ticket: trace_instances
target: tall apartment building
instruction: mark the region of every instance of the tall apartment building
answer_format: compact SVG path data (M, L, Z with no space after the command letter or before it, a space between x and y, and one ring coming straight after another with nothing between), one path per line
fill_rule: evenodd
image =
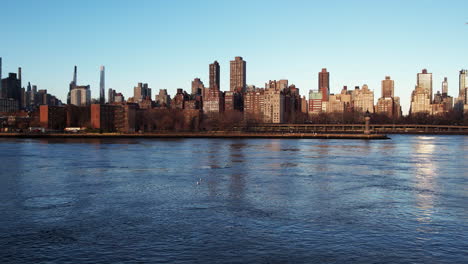
M428 73L427 70L428 69L423 69L422 72L417 74L417 86L422 88L426 90L426 93L429 97L431 103L432 103L433 95L432 77L432 73Z
M466 90L468 87L468 70L461 70L459 73L459 100L463 100L464 104L466 101Z
M141 102L142 100L147 98L151 98L151 88L149 88L147 83L137 83L139 84L135 87L134 88L134 95L133 99L135 103Z
M265 123L284 123L284 96L282 92L278 89L271 88L265 90L264 95L264 100L263 115Z
M329 95L329 100L327 101L326 112L329 113L343 113L345 109L345 103L341 101L341 94L336 94L338 95L332 94Z
M81 106L86 106L91 104L91 90L89 85L84 86L80 86L76 85L71 91L70 102L72 105Z
M246 86L246 61L244 61L242 57L235 57L235 59L231 61L230 62L230 91L232 92L236 92L241 93L245 92Z
M321 72L319 72L318 85L318 90L321 91L322 95L322 101L328 101L330 93L330 75L326 68L322 68Z
M427 87L417 86L416 86L414 91L412 93L411 102L410 113L411 115L419 113L426 113L430 114L432 113L432 109L431 102L429 94Z
M210 88L206 94L203 100L203 109L205 113L219 113L224 111L224 93L217 89L212 89Z
M385 76L385 80L382 80L381 85L381 97L386 98L390 98L394 97L394 81L393 79L392 81L390 76Z
M383 114L390 118L397 118L401 116L401 110L400 101L399 97L394 97L394 82L390 76L386 76L384 80L382 80L381 85L382 93L381 91L382 96L378 100L377 104L374 111L380 114Z
M218 62L216 61L213 62L213 63L209 65L209 88L211 89L220 90L220 67Z
M263 113L265 100L264 89L254 89L256 90L246 92L244 95L244 117L249 118L263 120Z
M374 92L370 90L366 84L364 84L362 88L363 89L356 89L353 94L353 103L354 111L360 112L364 113L368 111L371 113L374 113Z
M323 95L322 90L316 90L318 91L310 90L309 93L309 102L308 107L309 105L308 113L311 114L318 114L322 112Z
M110 88L108 90L108 103L111 104L115 102L115 98L116 92L114 89Z

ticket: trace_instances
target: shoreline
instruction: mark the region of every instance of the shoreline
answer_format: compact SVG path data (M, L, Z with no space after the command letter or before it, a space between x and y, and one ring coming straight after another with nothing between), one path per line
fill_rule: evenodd
M351 139L374 140L380 140L391 139L384 134L343 134L321 133L254 133L244 132L240 133L232 132L219 133L175 132L173 133L146 133L138 134L102 133L78 133L74 134L70 133L47 133L41 134L37 133L0 133L0 138L267 138L303 139Z

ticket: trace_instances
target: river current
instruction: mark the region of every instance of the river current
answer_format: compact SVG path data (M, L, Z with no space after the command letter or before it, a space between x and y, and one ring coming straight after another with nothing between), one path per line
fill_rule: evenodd
M468 263L468 136L391 135L392 140L245 139L0 139L0 263Z

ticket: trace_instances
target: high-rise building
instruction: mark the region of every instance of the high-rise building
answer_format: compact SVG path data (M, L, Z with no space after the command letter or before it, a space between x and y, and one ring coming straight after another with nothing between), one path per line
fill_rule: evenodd
M108 90L108 103L111 104L115 102L115 98L116 92L114 89L110 88Z
M244 95L244 117L248 119L255 119L260 121L263 119L264 97L264 90L262 89L257 89L255 90L246 92Z
M368 111L370 113L374 113L374 92L370 90L366 84L364 84L361 89L356 89L353 93L353 102L354 110L360 112L364 113Z
M101 66L100 69L100 104L105 104L105 70L104 66Z
M322 110L323 95L321 90L313 91L315 90L310 90L309 93L309 108L308 110L309 114L318 114L323 111Z
M329 100L327 101L326 108L326 112L329 113L343 113L345 109L345 104L342 100L341 95L343 94L330 94L329 96Z
M401 107L399 103L399 97L394 97L394 82L395 81L391 80L390 76L386 76L384 81L383 79L381 83L382 94L377 103L375 107L375 112L380 113L378 114L383 114L392 119L401 117Z
M213 63L209 65L209 88L211 89L220 90L220 67L218 62L216 61L213 62Z
M192 95L202 95L203 92L205 88L203 82L199 79L201 78L195 78L192 82L191 87Z
M224 102L225 98L224 97L224 93L217 89L211 88L209 88L207 93L206 91L205 96L203 99L203 111L206 113L219 113L224 111Z
M18 106L21 106L21 86L20 81L17 77L17 74L13 73L9 73L8 77L4 79L1 80L2 84L2 89L0 92L0 98L7 99L13 99L17 101L18 102Z
M73 81L73 82L76 86L77 84L77 67L75 64L74 68Z
M76 85L71 91L70 102L72 105L81 106L87 106L91 104L91 90L89 85L84 86L80 86Z
M383 79L382 81L382 90L381 97L384 98L390 98L394 97L394 82L395 81L391 80L390 76L386 76L384 81Z
M246 61L244 61L242 57L235 57L235 60L231 61L230 62L230 91L235 92L241 93L245 92L246 86Z
M459 76L459 95L457 104L462 105L468 104L468 98L467 94L468 84L468 70L461 70Z
M137 83L139 84L135 87L134 88L134 95L133 99L135 103L140 102L144 99L148 98L147 97L151 99L151 88L149 88L147 83L143 84L144 83Z
M465 90L468 86L468 70L466 70L462 69L459 73L459 96L460 100L462 97L464 100L465 96Z
M432 110L431 102L429 94L427 87L417 86L416 86L414 91L412 93L411 103L410 110L410 115L416 114L419 113L426 113L431 114Z
M329 73L326 68L322 68L321 72L319 72L318 85L318 90L322 92L322 101L328 101L329 96L330 92L330 82Z
M18 79L20 83L20 87L22 87L22 69L20 66L18 69Z
M422 72L417 74L417 86L423 89L425 89L426 92L429 97L430 102L432 102L433 94L432 77L432 73L428 73L427 70L428 69L423 69Z
M444 77L444 81L442 83L442 96L445 96L443 95L447 96L448 94L448 82L447 77Z
M67 104L71 104L71 91L78 85L77 82L77 67L75 64L74 69L73 78L69 85L69 91L67 95Z
M284 123L284 104L285 98L283 93L279 89L271 88L266 88L264 95L264 104L263 115L265 123Z

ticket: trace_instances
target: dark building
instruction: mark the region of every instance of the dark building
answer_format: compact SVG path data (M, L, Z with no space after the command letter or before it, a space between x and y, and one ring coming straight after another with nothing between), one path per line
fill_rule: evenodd
M17 101L13 99L0 98L0 113L5 112L15 112L19 110L19 106L18 101Z
M322 101L326 102L327 100L328 102L330 91L330 84L329 73L326 68L322 68L321 72L319 72L318 87L319 91L323 92L322 93Z
M16 77L18 76L14 73L9 73L9 76L6 78L1 80L2 82L2 89L0 92L0 98L5 99L13 99L17 101L19 106L21 105L21 101L22 97L21 92L21 81Z
M98 129L102 131L111 132L115 131L116 128L115 123L115 112L116 108L121 106L119 106L106 104L105 105L99 104L92 104L91 107L91 127L95 129Z
M41 127L48 129L58 130L62 130L64 129L67 122L66 121L67 117L66 108L62 106L57 106L41 105L39 109L40 115L40 123Z
M218 62L216 61L213 62L213 63L209 65L209 88L211 89L220 90L220 67Z

